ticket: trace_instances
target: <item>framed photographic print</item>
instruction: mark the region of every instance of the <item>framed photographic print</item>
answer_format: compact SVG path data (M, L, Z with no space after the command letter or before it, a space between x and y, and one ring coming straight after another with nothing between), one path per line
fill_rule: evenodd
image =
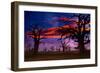
M76 5L56 4L41 3L23 2L12 2L11 7L11 69L14 71L19 71L34 70L53 69L65 68L84 67L97 66L97 7L95 6L86 6Z

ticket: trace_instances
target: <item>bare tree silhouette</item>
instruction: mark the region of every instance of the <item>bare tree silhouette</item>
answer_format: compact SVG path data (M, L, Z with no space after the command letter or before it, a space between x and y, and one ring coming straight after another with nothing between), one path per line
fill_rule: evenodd
M43 34L43 28L42 28L38 25L37 24L33 24L30 28L30 30L31 34L28 34L33 36L30 36L34 39L34 43L33 54L37 54L38 52L40 41L40 40L44 38L40 36Z
M77 30L78 30L76 35L75 33L75 37L79 40L78 41L79 46L78 46L80 50L80 54L83 55L84 55L85 49L85 44L89 43L90 41L90 36L89 38L90 32L90 15L89 14L85 15L87 14L83 15L85 14L80 14L75 16L78 17L78 22L76 22L77 24Z
M70 27L66 28L65 27L61 27L59 28L58 28L57 32L59 33L61 37L60 37L59 41L60 39L62 47L63 48L63 52L65 52L66 46L70 41L70 37L71 39L75 33L76 29L75 31L74 29ZM67 37L69 40L65 43L64 41Z
M85 44L89 43L90 41L90 14L75 14L74 13L73 18L76 17L77 18L77 22L76 20L70 21L72 22L77 25L74 27L70 27L70 26L67 28L62 28L57 30L57 32L61 34L61 37L65 36L65 38L70 38L76 41L77 43L78 41L78 47L80 50L80 55L83 55L85 51ZM65 21L64 20L64 22L65 22Z

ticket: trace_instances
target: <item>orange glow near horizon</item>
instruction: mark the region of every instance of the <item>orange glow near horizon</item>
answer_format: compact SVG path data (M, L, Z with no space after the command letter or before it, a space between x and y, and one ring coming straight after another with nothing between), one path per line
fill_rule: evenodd
M44 30L42 35L39 36L41 37L37 36L36 38L61 38L61 35L58 33L56 31L61 28L63 29L64 28L73 28L74 30L75 26L72 26L72 24L69 25L67 25L60 27L56 27L50 28L46 30ZM33 34L31 32L27 32L27 35L32 36L30 37L35 38ZM89 29L91 28L88 28L84 30L88 31L91 30ZM83 28L80 29L83 31ZM77 30L77 29L76 28L76 30ZM69 33L68 34L69 36Z

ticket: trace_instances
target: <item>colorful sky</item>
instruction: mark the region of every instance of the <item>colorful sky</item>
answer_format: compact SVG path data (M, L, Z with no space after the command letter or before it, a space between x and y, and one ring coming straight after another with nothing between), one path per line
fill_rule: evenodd
M75 26L75 24L71 21L78 21L78 19L72 15L76 14L76 15L79 13L66 13L52 12L46 12L32 11L24 11L24 23L25 27L24 28L25 34L28 32L30 32L30 28L33 26L37 25L40 27L38 28L46 29L45 33L46 31L45 35L49 35L45 37L47 38L47 37L51 39L46 39L45 41L45 39L41 42L45 42L48 41L48 43L52 41L52 38L53 40L55 45L53 46L57 45L57 39L55 38L59 38L61 36L56 33L55 34L55 29L56 31L57 27L61 27L62 26L66 27L72 25L70 26ZM33 45L32 43L34 43L33 39L30 37L26 37L25 35L25 43L26 45L31 44L32 44L32 45L29 46L33 47ZM73 42L68 43L74 45L72 44L76 44L74 42L72 43ZM42 45L43 47L45 46L43 45ZM54 37L55 39L53 39Z
M72 17L74 16L72 15L76 13L65 13L51 12L44 12L30 11L26 11L24 12L25 16L24 14L25 18L24 16L25 24L25 31L27 31L31 26L36 25L37 25L42 28L46 28L45 29L59 26L63 26L65 24L71 24L71 21L68 21L67 20L71 18ZM66 20L67 21L68 22L61 22L58 20Z

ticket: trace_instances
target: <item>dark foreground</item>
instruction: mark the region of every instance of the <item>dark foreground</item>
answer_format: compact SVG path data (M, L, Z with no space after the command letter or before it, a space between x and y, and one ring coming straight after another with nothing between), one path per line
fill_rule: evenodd
M80 55L80 53L74 52L64 52L66 53L62 52L59 53L55 52L57 53L53 52L55 53L51 52L53 53L50 52L46 53L40 53L36 54L26 53L25 51L25 57L24 61L36 61L49 60L57 60L70 59L79 59L90 58L90 51L85 51L84 55Z

